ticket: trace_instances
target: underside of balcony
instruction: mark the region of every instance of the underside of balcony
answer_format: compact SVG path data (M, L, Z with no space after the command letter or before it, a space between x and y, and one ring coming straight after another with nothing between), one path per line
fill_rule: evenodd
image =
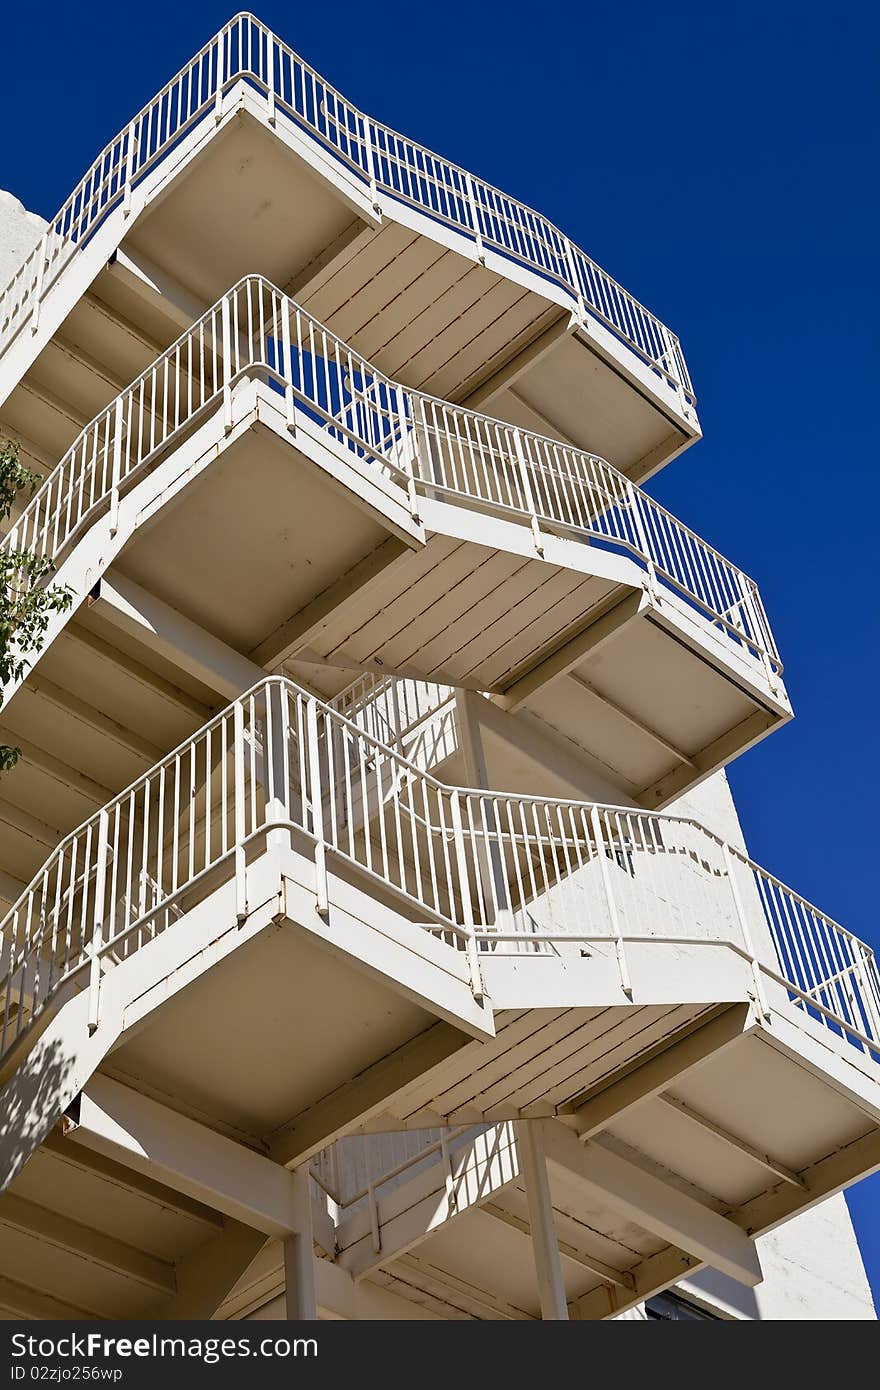
M592 313L578 309L569 291L518 261L486 249L478 256L472 236L392 197L377 195L378 212L361 181L279 111L271 126L265 99L242 82L226 94L219 123L212 112L190 130L180 145L153 167L133 196L130 213L117 206L47 290L36 329L19 331L0 362L0 430L22 439L28 456L42 471L107 400L240 276L256 272L267 275L382 369L404 383L601 454L637 481L647 477L701 435L694 410L668 380Z
M212 711L267 670L285 667L313 688L334 696L359 672L417 677L490 693L507 723L530 723L562 751L567 747L643 805L655 807L671 800L791 716L781 682L746 631L652 577L627 538L618 546L614 528L633 523L611 494L601 494L608 512L584 516L597 535L493 503L461 491L419 480L407 489L394 464L368 455L333 423L297 407L292 416L279 389L241 379L227 402L199 415L141 467L116 506L108 493L100 496L62 550L57 577L75 591L75 614L54 621L42 659L3 712L3 726L25 753L0 819L11 897L56 839L77 823L87 802L99 805ZM116 585L172 617L176 638L157 645L155 618L128 621L132 605L114 595ZM73 473L50 508L62 522L80 485ZM208 668L186 656L195 643L222 653ZM440 417L430 432L440 442L453 437ZM94 659L103 666L100 691L94 681ZM515 436L500 461L508 469Z
M0 1200L0 1306L19 1316L85 1318L222 1316L255 1289L279 1287L285 1165L301 1164L347 1134L442 1127L428 1160L374 1172L367 1198L328 1208L319 1185L311 1193L318 1287L330 1311L342 1275L348 1301L379 1287L441 1317L533 1318L541 1315L525 1128L540 1141L569 1317L609 1318L708 1263L750 1285L761 1280L752 1238L880 1166L880 1119L874 1061L826 1035L779 993L767 1018L756 1018L748 970L720 946L688 951L659 939L630 949L631 998L595 956L485 958L481 966L493 1007L473 1005L461 954L423 932L413 911L331 863L328 913L317 915L309 854L251 860L247 919L236 923L228 887L197 891L164 933L106 974L101 1022L90 1039L79 994L63 1004L18 1064L3 1098L12 1123L2 1142L5 1168L18 1172ZM45 1135L26 1163L23 1149Z

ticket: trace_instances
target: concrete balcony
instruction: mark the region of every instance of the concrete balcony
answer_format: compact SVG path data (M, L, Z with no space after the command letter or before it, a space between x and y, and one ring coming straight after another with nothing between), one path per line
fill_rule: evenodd
M58 845L2 922L3 1197L0 1214L19 1234L0 1257L0 1277L27 1270L29 1287L84 1316L175 1316L178 1266L213 1229L237 1251L212 1313L267 1240L300 1230L303 1165L341 1137L361 1131L498 1126L488 1137L451 1133L437 1163L373 1184L372 1210L323 1211L309 1236L347 1278L384 1274L427 1290L479 1275L493 1305L530 1317L546 1304L531 1282L537 1193L557 1212L566 1306L574 1316L604 1317L706 1263L750 1284L761 1278L752 1238L870 1171L880 1162L880 980L870 949L732 847L689 820L631 809L446 787L290 682L272 677L234 703ZM165 1259L150 1264L143 1186L155 1201L167 1188L184 1198L197 1229L169 1221ZM101 1244L59 1177L59 1161L86 1173Z
M603 767L616 766L620 785L640 805L666 804L791 716L778 655L755 583L602 459L408 389L380 373L286 296L258 277L249 277L229 292L81 431L2 543L46 555L77 597L74 612L52 623L44 654L17 692L5 691L3 727L45 755L39 777L53 773L45 758L66 764L68 789L47 821L27 757L16 784L29 798L18 810L44 825L43 846L75 824L83 796L122 786L219 705L198 662L185 679L143 647L156 634L154 617L131 622L131 603L112 599L122 586L190 626L187 641L222 648L232 678L218 687L225 698L282 665L326 694L336 694L358 671L409 676L490 693L499 713L534 718ZM9 873L29 877L27 824L11 815ZM98 654L107 661L96 721L90 661ZM56 716L50 728L43 716L47 700Z
M241 275L255 271L267 275L390 376L449 401L489 409L504 420L609 458L627 475L640 481L700 436L693 390L678 338L541 214L362 114L252 16L238 15L107 145L0 298L0 391L4 429L26 434L35 460L58 453L98 408ZM32 433L23 428L38 399L47 422Z

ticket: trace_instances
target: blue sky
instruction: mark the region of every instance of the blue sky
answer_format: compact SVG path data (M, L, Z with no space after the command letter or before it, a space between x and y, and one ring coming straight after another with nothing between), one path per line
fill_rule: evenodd
M783 657L797 719L737 763L730 775L752 855L879 949L875 726L880 559L875 431L878 368L876 259L880 7L859 0L832 9L809 0L743 0L736 6L564 0L498 5L459 0L429 6L394 0L303 7L263 0L256 13L360 107L540 209L681 335L697 391L705 440L659 475L650 489L688 524L758 579ZM103 144L232 13L231 5L158 0L143 9L90 0L83 7L42 0L37 23L19 5L4 12L3 118L0 124L0 184L43 215L53 214ZM878 1303L880 1299L880 1175L849 1196Z

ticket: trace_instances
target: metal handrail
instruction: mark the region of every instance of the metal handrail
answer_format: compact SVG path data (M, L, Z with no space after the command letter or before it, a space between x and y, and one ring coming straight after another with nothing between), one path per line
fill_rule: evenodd
M284 396L287 425L293 430L298 410L320 425L329 437L403 490L405 504L417 516L420 496L439 496L458 505L477 506L530 524L537 551L542 554L546 532L556 532L627 554L644 568L648 588L683 600L722 637L762 664L773 688L783 667L756 583L601 457L408 388L384 375L262 276L245 276L86 426L25 508L1 546L33 552L56 563L64 549L99 510L109 506L114 531L122 492L147 467L222 399L225 428L232 429L232 389L243 376L258 375Z
M461 788L441 783L333 708L282 677L266 677L61 841L0 924L0 1059L8 1053L72 980L88 987L92 1027L99 1026L102 973L170 928L182 929L186 911L219 880L234 882L236 914L247 918L246 852L253 846L297 836L314 856L316 908L329 910L328 862L336 859L400 904L416 931L427 930L466 958L472 989L481 997L483 961L506 945L525 957L577 949L582 942L598 943L630 995L629 947L644 940L730 946L751 968L756 1006L770 1017L768 986L777 987L817 1025L880 1059L880 976L873 953L863 942L695 820L636 808Z
M409 205L467 238L482 259L488 249L502 258L517 262L566 291L579 319L588 312L677 393L682 410L690 414L696 399L678 337L543 216L496 188L360 112L253 15L241 12L222 28L101 152L0 296L0 352L28 321L36 332L42 299L77 250L84 246L114 208L130 211L133 189L198 120L212 111L221 116L223 94L240 79L266 97L268 120L274 125L279 112L310 133L366 187L375 205L380 195Z

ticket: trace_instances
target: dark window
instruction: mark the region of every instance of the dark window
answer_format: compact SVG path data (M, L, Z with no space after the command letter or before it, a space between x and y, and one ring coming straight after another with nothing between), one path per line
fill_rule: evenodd
M676 1293L666 1292L649 1299L645 1305L648 1320L719 1320L717 1315L698 1307Z

